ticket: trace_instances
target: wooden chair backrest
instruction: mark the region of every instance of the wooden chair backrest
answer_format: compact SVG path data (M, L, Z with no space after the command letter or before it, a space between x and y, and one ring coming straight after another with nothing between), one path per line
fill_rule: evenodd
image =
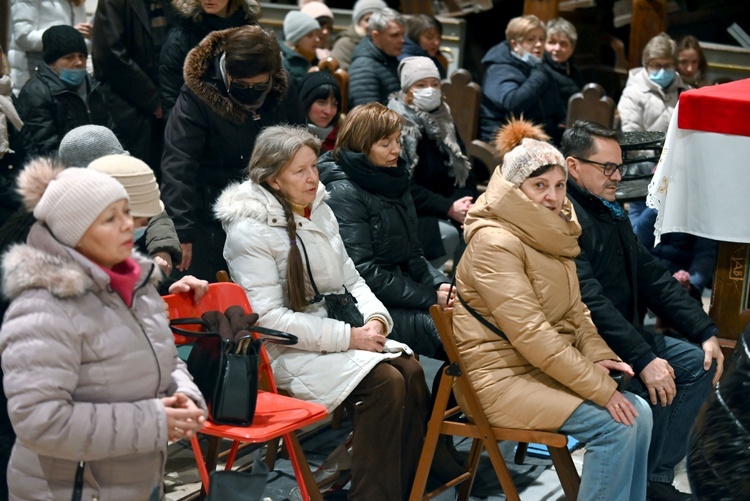
M333 57L329 57L319 62L317 66L313 66L309 71L328 71L332 74L339 84L341 91L340 113L345 114L348 110L348 101L349 75L347 71L339 67L339 62Z
M468 377L468 372L458 350L455 338L452 320L453 314L452 310L445 311L438 305L432 305L430 308L430 314L435 324L445 351L448 357L449 362L457 366L460 372L460 376L456 377L455 381L458 385L465 401L468 406L468 411L467 416L483 431L489 432L491 427L474 389Z
M470 144L478 135L479 114L482 96L481 86L472 81L472 75L465 69L458 69L447 79L442 82L442 90L445 100L450 108L458 134L466 145Z
M614 124L616 106L612 98L606 95L604 88L600 85L596 83L589 83L583 86L582 91L571 96L568 103L568 110L566 123L566 127L570 127L576 120L587 120L592 121L609 128L612 128Z

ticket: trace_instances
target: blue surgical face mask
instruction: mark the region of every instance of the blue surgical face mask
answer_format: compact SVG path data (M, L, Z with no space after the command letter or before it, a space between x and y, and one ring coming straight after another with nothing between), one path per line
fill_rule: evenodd
M72 69L62 68L59 76L60 80L72 87L75 88L79 87L83 82L86 76L86 69Z
M521 58L522 60L531 66L536 66L542 62L542 60L530 52L525 52Z
M650 71L649 76L650 80L661 87L662 89L666 89L673 82L675 78L675 69L668 69L662 68L657 71Z
M144 227L135 228L134 230L134 234L133 241L136 242L138 241L145 235L147 226L142 226Z

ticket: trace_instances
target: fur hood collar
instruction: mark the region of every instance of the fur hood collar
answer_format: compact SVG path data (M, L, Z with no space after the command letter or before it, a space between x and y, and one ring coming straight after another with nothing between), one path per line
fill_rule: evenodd
M172 0L172 5L175 9L182 17L195 19L203 13L203 9L200 0ZM256 0L242 0L240 8L244 11L245 17L249 22L256 23L261 14L261 8L259 4Z
M225 48L227 34L230 30L214 31L207 35L187 56L184 67L184 76L185 82L192 92L218 114L227 120L238 125L242 124L250 117L250 113L229 98L219 67L218 60ZM257 112L260 116L266 107L271 103L275 104L285 96L288 85L288 76L282 64L273 76L273 86L264 103Z
M246 218L254 219L271 226L285 226L285 218L282 206L272 194L264 188L249 180L242 183L233 183L222 192L214 206L215 215L225 228L229 224L238 220ZM328 195L323 184L319 182L317 193L311 209L312 214L327 199Z
M26 244L15 244L2 256L2 287L4 296L11 300L27 290L40 289L48 290L53 296L61 299L77 297L94 290L106 290L110 278L96 265L71 248L64 246L53 237L49 230L39 223L35 223L30 232ZM151 261L135 251L132 256L141 268L141 279L136 287L140 287L146 279L152 285L156 286L163 276L159 268Z

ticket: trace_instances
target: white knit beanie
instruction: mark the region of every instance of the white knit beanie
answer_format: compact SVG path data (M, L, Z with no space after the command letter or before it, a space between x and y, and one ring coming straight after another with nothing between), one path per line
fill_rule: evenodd
M402 89L404 92L418 81L423 79L432 77L440 80L440 75L438 69L435 64L430 58L422 56L415 56L402 59L398 67L398 72Z
M505 179L519 187L534 171L544 166L555 165L562 167L565 172L566 178L568 173L565 159L561 153L553 146L546 142L528 138L524 138L519 145L504 155L501 172Z
M152 170L144 161L128 155L108 155L89 163L88 168L110 175L124 186L130 198L130 212L133 217L142 217L151 218L163 212L165 207L160 199L160 191Z
M359 0L353 5L352 17L353 23L357 25L362 17L367 14L382 9L389 7L384 0Z
M22 195L26 208L34 213L36 219L46 225L57 240L70 247L75 247L91 225L109 205L123 199L129 200L128 194L123 185L108 175L90 169L70 167L66 169L49 159L42 158L31 161L18 176L18 192Z
M318 21L309 15L300 11L289 11L285 17L283 23L283 29L285 40L293 45L309 33L320 28Z
M325 3L319 1L307 2L301 9L301 12L307 14L316 20L321 17L326 17L332 20L334 19L334 15L330 9Z

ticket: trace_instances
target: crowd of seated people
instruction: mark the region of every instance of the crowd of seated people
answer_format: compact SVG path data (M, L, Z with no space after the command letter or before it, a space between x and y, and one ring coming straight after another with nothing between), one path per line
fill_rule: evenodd
M585 84L572 56L581 42L573 24L561 18L543 22L532 14L511 19L502 40L485 54L479 127L481 137L497 146L501 159L482 194L440 87L448 71L441 53L442 23L428 15L404 16L381 0L359 0L353 5L352 25L335 38L332 11L321 1L306 2L285 15L281 38L259 24L260 4L254 0L99 0L92 26L79 17L80 2L57 2L74 14L61 23L58 4L47 25L23 32L32 0L17 1L13 7L11 48L19 79L0 66L0 247L13 250L2 258L7 314L0 335L8 414L0 417L0 469L11 461L11 495L23 500L34 482L49 482L50 496L70 488L77 469L70 447L50 448L42 421L23 414L29 391L22 363L54 373L56 360L35 355L28 345L28 298L41 298L57 311L80 317L101 303L97 316L50 338L69 347L71 335L89 336L100 315L114 339L118 320L131 308L146 321L158 366L140 376L158 382L159 391L144 397L126 384L100 394L106 405L117 406L130 397L146 399L153 444L122 452L105 444L122 439L111 426L80 456L94 473L122 461L151 460L170 439L190 438L205 420L205 403L186 375L157 311L157 292L194 290L198 297L220 269L245 289L262 325L292 332L300 338L298 346L269 348L280 387L296 398L354 408L351 499L407 499L430 413L430 392L416 354L447 362L429 307L453 308L457 341L492 426L564 432L583 441L589 453L578 499L690 500L673 486L674 468L687 452L689 426L723 369L716 328L698 302L716 263L716 243L687 235L669 235L653 247L653 212L633 203L629 214L613 195L624 171L617 132L584 120L565 130L568 99ZM706 59L693 36L676 42L663 32L645 45L641 67L632 70L618 106L623 131L666 131L680 91L706 84ZM51 405L75 414L87 405L69 371L102 361L80 352L65 352L65 381L56 387L51 376L35 405ZM311 280L323 294L352 293L363 320L361 326L332 318ZM465 459L444 439L431 472L443 481L461 473ZM30 254L71 267L83 286L61 293L55 266L17 265ZM645 330L639 306L645 304L663 318L681 339ZM162 467L134 479L134 496L161 494ZM348 82L316 65L329 57L349 72ZM84 474L85 492L118 488L110 477L97 485ZM632 375L630 385L618 390L608 373L616 370ZM112 345L122 361L148 346ZM62 419L54 433L79 433ZM93 196L73 188L77 184L102 191ZM19 282L18 273L35 274L32 282ZM54 318L33 318L41 330ZM492 323L508 337L500 337L485 324Z

